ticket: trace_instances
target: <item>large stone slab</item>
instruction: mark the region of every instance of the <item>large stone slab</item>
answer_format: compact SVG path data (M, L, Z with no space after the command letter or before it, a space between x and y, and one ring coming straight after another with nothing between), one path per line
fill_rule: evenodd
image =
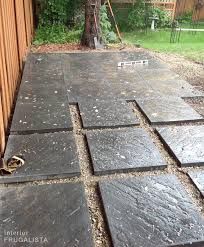
M102 84L98 83L93 84L85 83L82 85L76 85L68 86L67 89L68 93L69 103L76 103L81 101L98 100L133 100L139 97L145 96L149 96L152 91L152 90L145 82L141 81L137 81L137 83L131 83L127 80L128 83L124 82L118 82L117 84L103 83Z
M204 97L201 97L197 98L190 98L184 100L195 109L198 113L204 117Z
M173 72L169 69L146 69L144 70L138 71L139 75L144 79L142 80L154 80L159 81L173 79L175 80L176 79L178 80L179 79L179 75Z
M49 103L18 103L16 106L10 131L13 132L25 132L29 133L36 132L42 132L66 130L71 130L73 129L71 117L68 104L64 103L54 103L53 104Z
M162 157L150 138L143 129L139 129L127 130L99 131L91 133L90 132L86 134L92 162L93 164L94 174L98 175L103 174L107 174L121 172L139 171L143 171L157 169L163 169L167 167Z
M122 179L118 180L100 182L99 184L106 215L114 247L123 246L157 247L160 246L164 247L175 246L199 246L198 241L204 245L204 219L179 181L174 175L163 175L159 176L154 176L150 177Z
M173 127L157 128L157 131L160 136L169 149L178 161L179 162L181 166L200 166L204 165L204 126L198 126L181 126Z
M138 125L139 121L128 104L124 101L86 101L88 102L83 101L79 103L79 107L82 120L83 124L83 127L88 129L95 128L117 127L126 126L131 126Z
M65 84L68 85L80 85L83 87L84 84L91 84L92 86L95 84L110 84L125 83L123 84L132 83L138 83L136 82L143 80L140 76L137 71L135 71L128 69L125 71L120 70L118 71L112 71L104 73L104 71L91 71L83 70L77 71L73 69L73 70L68 73L65 78Z
M193 172L189 172L188 174L192 180L195 185L203 196L204 196L204 171L191 171Z
M156 91L156 93L165 96L170 96L187 97L204 96L204 93L198 90L187 82L183 80L175 79L171 79L169 78L165 80L148 80L148 83L149 85L152 89L154 95Z
M36 186L27 186L0 188L1 216L1 233L0 246L5 247L17 246L21 247L32 246L36 247L43 246L51 246L60 247L64 246L83 247L89 247L93 246L91 234L91 229L89 216L83 185L79 183L74 184L70 183L68 184L55 184Z
M16 172L9 176L0 177L0 183L19 182L39 180L58 178L63 178L76 176L80 176L80 169L78 160L76 147L74 138L72 134L73 133L62 132L58 133L41 134L23 135L14 135L9 137L4 157L6 160L15 155L23 155L25 161L25 165L16 170Z
M142 79L139 73L142 70L159 69L166 67L162 64L156 59L151 57L148 53L142 52L111 52L99 53L95 53L85 53L81 54L77 53L71 54L63 54L62 56L63 70L65 78L65 83L71 85L81 84L82 85L85 83L93 84L107 83L118 83L122 78L127 78L123 80L129 80L130 76L134 75L135 81ZM150 63L146 66L142 65L132 66L118 67L118 62L126 62L130 61L141 60L148 59Z
M57 54L52 53L52 54L45 53L39 54L41 53L30 53L27 57L27 58L24 70L24 74L31 75L31 74L42 75L42 76L46 74L52 77L63 75L62 65L62 61L61 54Z
M136 100L140 108L147 117L150 123L155 124L163 124L181 122L204 120L204 118L201 116L190 106L182 99L177 97L165 98L160 97L158 98L148 98L138 99Z
M46 74L28 74L24 73L22 77L20 90L21 89L25 86L30 87L34 87L35 85L41 88L44 88L55 87L56 90L63 88L65 88L65 84L63 75L57 75L49 74L51 75L44 73Z
M64 102L68 100L67 94L66 92L66 88L64 85L58 84L57 86L53 84L44 84L43 86L43 83L39 84L24 83L20 88L17 101L19 102L26 103L49 103Z

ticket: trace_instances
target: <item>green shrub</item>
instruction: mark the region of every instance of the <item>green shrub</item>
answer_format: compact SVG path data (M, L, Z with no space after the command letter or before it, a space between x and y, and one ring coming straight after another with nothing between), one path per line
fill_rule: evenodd
M76 24L78 25L79 21L79 15L81 19L82 19L84 15L83 9L84 0L36 0L36 1L40 7L39 20L39 24L43 26L48 25L56 25L62 24L67 25L72 21L77 23L73 23L73 25Z
M60 24L64 24L66 21L68 17L67 14L67 1L63 0L44 0L43 3L43 8L41 13L40 14L40 18L39 20L41 25L46 26L44 25Z
M132 8L132 7L130 4L128 7L124 8L118 8L118 5L117 4L113 4L113 11L117 22L119 27L120 31L125 32L130 30L128 21L128 17L130 12Z
M149 4L145 4L145 0L137 0L130 11L128 17L128 25L130 30L145 29L146 27L150 27L151 23L151 21L150 17L158 17L158 19L156 22L156 27L159 28L170 27L171 23L171 20L166 11L163 10L159 8L154 8Z
M153 8L151 12L150 13L151 16L158 17L158 20L156 22L156 27L159 28L163 28L170 27L171 25L171 19L167 12L163 10L160 8Z
M111 22L110 23L109 18L107 13L107 9L105 5L102 5L100 11L100 23L102 34L103 41L106 43L111 43L116 42L117 38L116 34L113 32Z
M128 25L131 30L140 29L144 29L146 27L147 23L146 24L147 17L147 13L148 13L145 5L145 1L143 0L137 0L131 9L129 14L128 17Z
M39 26L36 32L35 38L33 44L38 45L46 44L51 43L61 44L66 43L75 43L80 41L82 30L71 30L70 32L66 26L62 25L52 25L50 26Z
M183 13L179 18L178 16L178 20L182 22L182 23L189 24L192 22L192 15L193 15L192 11L190 11Z

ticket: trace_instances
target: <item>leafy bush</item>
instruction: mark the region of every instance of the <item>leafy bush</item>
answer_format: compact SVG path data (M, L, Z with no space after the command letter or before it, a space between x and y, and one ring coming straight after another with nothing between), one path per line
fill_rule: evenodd
M84 21L84 13L81 8L84 0L37 0L40 6L39 20L39 24L36 33L35 38L33 44L38 45L52 43L56 43L60 44L64 43L79 42L81 37L82 29ZM70 20L74 20L78 21L76 25L70 24L69 26Z
M144 29L146 25L147 13L146 9L145 2L144 0L137 0L130 11L129 15L128 16L128 25L131 30L138 29Z
M57 24L59 25L43 26L39 26L36 32L35 38L33 44L38 45L46 44L51 43L63 44L64 43L72 43L79 42L79 39L80 41L82 31L80 30L76 30L70 31L66 26Z
M161 28L170 27L171 25L171 19L169 15L168 16L167 12L159 8L153 8L151 12L150 12L152 17L155 16L153 17L158 17L158 20L156 22L156 26L157 28Z
M178 20L182 22L182 23L189 24L192 22L192 15L193 15L192 11L190 11L183 13L179 18L178 16Z
M40 14L40 25L46 25L59 24L63 24L66 22L67 18L67 1L63 0L46 0L42 2L43 7L42 11Z
M128 17L130 12L132 8L133 7L129 6L126 8L118 8L118 5L113 3L112 5L114 14L119 27L120 31L124 32L129 31L130 28L129 27Z
M61 24L68 25L68 24L71 20L75 19L76 14L77 16L77 23L78 25L78 20L79 14L80 12L80 18L85 15L83 11L82 12L84 0L36 0L36 1L40 7L39 20L39 24L44 26L47 25L52 25Z
M112 26L107 13L107 9L105 5L102 5L100 11L100 24L102 33L102 37L105 43L112 42L110 43L116 42L117 38L116 34L112 31Z
M137 0L133 7L132 8L128 16L128 25L131 30L142 29L147 28L145 27L150 27L151 23L151 21L150 17L158 17L158 19L156 22L156 26L157 28L170 27L171 23L171 20L166 11L163 10L159 8L154 8L147 4L145 4L145 0Z

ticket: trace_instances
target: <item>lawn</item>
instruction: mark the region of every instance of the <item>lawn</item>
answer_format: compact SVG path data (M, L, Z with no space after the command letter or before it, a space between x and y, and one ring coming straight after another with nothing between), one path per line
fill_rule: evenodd
M150 29L147 33L138 31L136 32L131 32L123 33L123 39L125 43L130 44L139 44L143 47L149 49L160 52L169 53L173 53L185 56L187 58L193 60L197 62L204 63L204 32L196 32L198 33L194 34L191 32L182 32L181 36L180 41L179 43L170 43L170 37L171 31L169 30L152 31Z

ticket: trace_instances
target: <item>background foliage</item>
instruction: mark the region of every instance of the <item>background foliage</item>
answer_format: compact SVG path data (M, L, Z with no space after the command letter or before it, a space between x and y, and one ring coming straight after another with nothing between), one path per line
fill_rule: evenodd
M102 33L103 41L106 43L112 43L117 41L117 37L112 28L112 25L109 18L107 8L105 5L102 5L100 11L100 24Z
M113 5L114 11L116 15L116 18L120 28L120 30L124 32L138 30L143 30L151 26L151 21L150 17L157 16L159 19L156 24L157 28L165 28L170 26L171 25L171 21L167 13L163 10L159 8L153 8L151 5L145 4L145 0L137 0L134 5L130 4L127 8L122 9L118 9L116 4Z
M37 0L39 4L40 8L39 15L39 24L42 25L50 25L61 24L68 25L70 21L74 22L74 20L78 15L81 10L83 16L83 14L84 0ZM76 23L72 23L73 25Z
M38 15L39 23L34 43L36 44L51 43L56 43L79 42L83 31L85 14L84 11L84 6L85 0L37 0L39 7ZM130 4L129 7L121 10L116 4L113 4L113 8L119 27L122 32L128 32L138 30L145 30L151 26L151 20L149 17L157 16L159 21L156 21L156 28L163 28L170 27L171 23L170 19L166 13L166 12L158 8L154 8L147 4L145 4L145 0L137 0L134 5ZM109 9L104 4L100 11L100 22L103 39L105 43L112 43L117 41L117 37L115 33L115 29L113 24L111 21ZM186 19L190 18L187 14Z

